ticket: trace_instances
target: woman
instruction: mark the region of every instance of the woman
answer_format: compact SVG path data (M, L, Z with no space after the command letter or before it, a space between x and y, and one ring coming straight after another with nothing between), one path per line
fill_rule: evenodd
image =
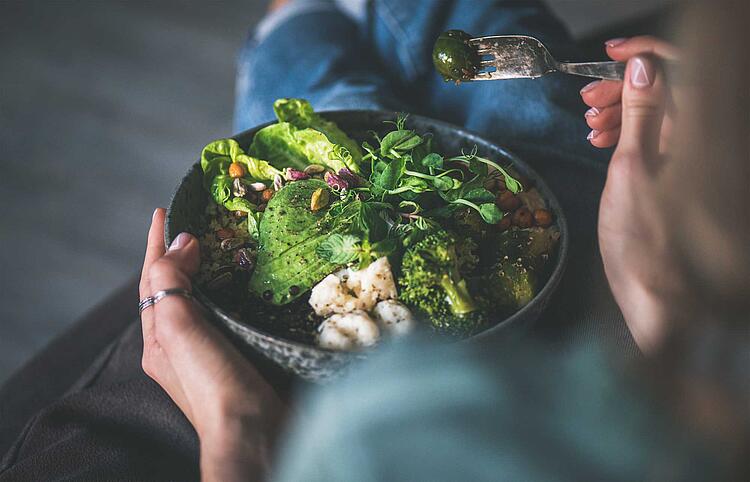
M597 147L617 146L610 163L599 214L599 240L608 282L633 335L642 350L658 359L674 347L691 349L701 345L692 336L711 327L710 334L739 329L746 338L747 325L737 325L747 305L748 235L745 189L748 171L747 90L742 97L744 109L731 109L748 71L748 59L732 78L710 78L692 77L703 90L690 108L669 86L661 60L676 60L676 49L658 40L640 37L607 42L607 52L613 59L628 62L625 81L593 83L581 90L584 101L591 106L585 120L593 130L588 139ZM242 480L268 466L268 453L259 452L260 438L272 438L264 415L280 404L247 363L207 325L189 303L176 297L144 314L144 369L161 384L196 427L202 443L201 470L206 480ZM425 480L450 480L463 470L474 470L473 478L484 474L473 465L454 460L450 465L461 470L446 474L438 456L426 457L424 452L447 450L425 446L421 461L399 456L385 447L401 436L413 442L414 436L403 432L420 427L408 423L415 416L398 409L398 403L425 403L427 414L421 422L432 421L429 414L440 410L419 396L373 395L354 376L344 386L313 401L312 414L323 420L311 420L292 430L290 446L280 461L280 480L409 480L413 476ZM537 458L537 476L555 474L558 480L607 474L613 476L642 475L682 477L716 477L731 457L714 459L715 454L687 446L680 449L703 458L661 460L673 466L628 467L616 473L614 463L590 460L576 472L561 461L554 472L544 457ZM160 242L164 211L156 210L144 270L143 295L174 286L189 288L189 276L197 270L198 247L194 238L184 234L165 253ZM389 354L418 371L390 376L401 381L393 386L406 389L407 382L442 395L441 379L421 383L418 375L430 376L422 363L435 358L429 349L411 348L412 362L397 352ZM675 140L675 111L690 114L679 132L706 132L706 119L720 112L732 131L721 131L731 149L698 141L700 136ZM732 420L747 423L747 412L721 416L688 433L693 437L722 435L713 440L736 442L723 447L746 451L747 435L720 433ZM689 53L703 71L709 64L721 68L724 62L741 62L722 52L709 52L704 45L690 45ZM689 412L700 402L705 413L713 417L720 407L744 407L712 399L706 391L682 398L682 407ZM533 458L484 463L524 478L534 479ZM384 420L345 401L369 393L390 410ZM462 434L476 435L467 424L434 432L448 437L458 460ZM461 351L440 356L471 373L484 365ZM362 371L369 384L376 384L396 362L380 361ZM741 27L730 15L715 10L710 13L732 29L725 31L740 45ZM621 406L654 409L653 415L629 423L645 424L659 413L644 395L641 405L630 399ZM637 463L658 464L657 456L668 454L664 447L655 446L651 456L631 456ZM349 441L371 450L357 468L350 457L363 457L353 449L342 452ZM449 397L441 402L460 411L469 406L463 397L455 401ZM671 427L653 427L653 435L669 442ZM661 381L679 384L686 372L676 371ZM378 431L372 424L398 420L402 432L390 424ZM571 370L563 375L571 382L588 371ZM712 202L711 194L726 189L721 202ZM442 444L423 433L425 443ZM619 378L606 372L599 374L615 381ZM513 376L508 376L506 387L513 387ZM559 398L570 394L560 386ZM467 387L491 399L477 387ZM402 463L389 469L387 461ZM714 163L705 165L708 154ZM550 440L538 433L539 441ZM612 396L617 390L601 392ZM689 361L670 359L677 364Z

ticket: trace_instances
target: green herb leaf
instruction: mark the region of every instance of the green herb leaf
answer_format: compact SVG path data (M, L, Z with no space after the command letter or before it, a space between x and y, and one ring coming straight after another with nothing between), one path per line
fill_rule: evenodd
M495 197L490 191L485 188L481 187L482 188L474 188L469 190L464 193L461 197L467 200L477 203L488 203L494 201Z
M421 206L417 203L409 200L405 200L400 202L398 206L406 211L403 213L410 214L417 214L422 210Z
M398 186L399 182L405 171L406 160L403 158L393 160L389 163L378 177L375 183L376 185L385 190L390 190L394 189Z
M416 147L412 150L412 154L413 158L417 160L421 160L433 152L432 147L432 137L430 133L425 133L427 134L422 135L422 143Z
M363 234L364 238L370 241L382 239L387 232L388 228L386 221L381 215L382 210L391 208L390 204L385 203L357 201L360 203L359 210L359 214L353 224L355 229L359 230Z
M383 240L373 244L370 249L371 258L376 259L380 258L384 256L388 256L395 252L398 248L398 243L396 239L391 238L387 238Z
M448 204L425 212L424 215L428 217L443 218L448 218L460 207L456 204Z
M443 157L436 153L430 153L421 159L420 163L423 167L435 169L442 169L444 165L444 161Z
M440 191L448 191L460 188L462 182L448 176L439 176L432 179L433 184L436 189Z
M499 223L503 216L502 211L493 203L486 203L479 205L479 212L485 222L489 224L495 224Z
M483 177L486 177L488 174L488 165L479 161L475 157L469 161L469 170L473 173Z
M409 130L396 130L388 133L382 140L380 146L380 152L382 156L399 158L400 154L409 151L422 143L422 138L413 131Z
M353 235L349 234L332 234L322 241L316 250L317 255L330 263L337 264L347 264L357 259L361 253L360 239Z
M457 161L468 162L472 171L481 175L480 170L477 166L477 162L494 168L504 176L506 188L515 194L523 190L523 187L519 181L514 178L501 166L495 162L477 155L477 147L475 146L469 154L463 154L450 159L452 161ZM474 169L472 169L472 164L474 165Z
M502 211L494 203L486 203L479 205L465 199L460 198L454 201L452 205L457 206L462 205L467 206L479 212L483 220L489 224L497 224L502 219L503 215Z

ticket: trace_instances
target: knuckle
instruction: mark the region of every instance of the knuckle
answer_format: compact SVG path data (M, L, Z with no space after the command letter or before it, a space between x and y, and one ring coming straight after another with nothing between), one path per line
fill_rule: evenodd
M662 109L661 105L652 98L647 96L630 96L624 101L624 105L628 117L634 117L638 118L643 117L651 117L659 115Z

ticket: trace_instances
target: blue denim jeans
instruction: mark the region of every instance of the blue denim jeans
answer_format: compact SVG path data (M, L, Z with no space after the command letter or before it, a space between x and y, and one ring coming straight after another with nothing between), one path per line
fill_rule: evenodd
M575 45L565 29L540 2L531 0L511 1L432 0L356 2L362 6L354 18L340 10L334 0L295 1L267 20L247 43L240 57L234 130L239 131L273 119L272 104L279 97L305 97L319 110L350 109L381 109L414 112L463 126L509 147L540 143L589 160L603 160L603 156L586 141L587 128L582 116L585 108L577 93L585 81L578 78L557 74L534 80L519 79L500 82L466 83L458 87L442 80L432 65L431 54L434 41L441 32L450 28L462 29L475 35L514 33L539 37L558 58L568 59L576 56Z

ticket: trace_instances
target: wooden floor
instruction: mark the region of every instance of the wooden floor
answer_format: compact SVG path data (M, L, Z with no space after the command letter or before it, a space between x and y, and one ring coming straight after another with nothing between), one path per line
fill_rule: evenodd
M207 141L230 134L232 111L235 57L249 30L265 9L265 0L186 0L70 1L0 0L0 381L49 340L139 269L147 226L154 206L164 206L176 182ZM554 0L554 5L578 33L587 33L606 22L619 20L658 2L654 0Z

